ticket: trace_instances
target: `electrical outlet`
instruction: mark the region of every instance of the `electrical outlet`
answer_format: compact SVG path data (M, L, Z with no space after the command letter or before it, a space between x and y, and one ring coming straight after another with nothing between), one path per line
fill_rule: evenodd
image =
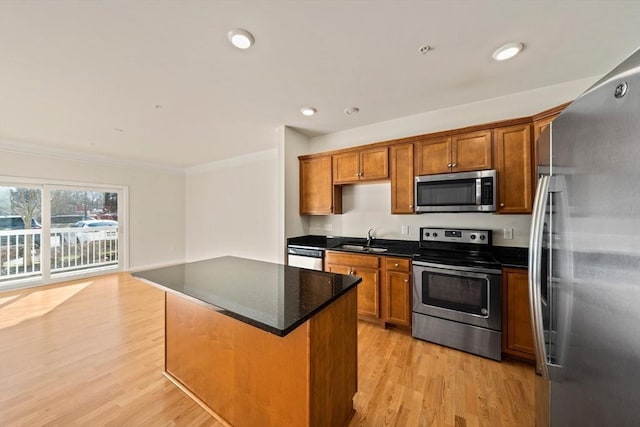
M401 234L406 235L410 234L409 233L409 226L407 225L402 225L401 228Z
M503 229L503 235L505 240L512 240L513 238L513 229L511 228L507 228L509 229Z

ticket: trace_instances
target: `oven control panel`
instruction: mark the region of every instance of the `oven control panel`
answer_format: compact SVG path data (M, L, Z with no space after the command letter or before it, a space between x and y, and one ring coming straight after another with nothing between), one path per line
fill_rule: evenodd
M420 235L420 241L425 242L448 242L469 244L488 245L490 244L490 240L491 230L458 229L440 228L436 228L422 227Z

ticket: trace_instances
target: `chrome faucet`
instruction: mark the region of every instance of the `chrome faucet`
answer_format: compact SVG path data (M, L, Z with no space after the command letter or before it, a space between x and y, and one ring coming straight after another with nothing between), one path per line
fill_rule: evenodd
M367 241L366 245L368 248L371 244L372 240L374 240L372 233L374 231L373 227L372 229L369 229L367 233Z

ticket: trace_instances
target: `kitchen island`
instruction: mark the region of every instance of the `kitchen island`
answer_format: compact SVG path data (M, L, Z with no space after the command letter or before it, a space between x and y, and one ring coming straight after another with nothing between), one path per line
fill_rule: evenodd
M235 426L342 426L348 424L353 414L353 397L357 389L357 362L356 285L362 280L357 277L309 270L229 256L134 273L135 277L165 290L165 375L223 424Z

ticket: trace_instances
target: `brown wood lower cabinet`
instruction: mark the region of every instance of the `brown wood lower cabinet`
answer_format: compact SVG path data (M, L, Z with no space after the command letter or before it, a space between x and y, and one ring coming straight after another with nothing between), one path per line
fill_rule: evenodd
M411 326L411 260L407 258L388 257L372 255L365 255L341 252L327 251L325 261L325 271L343 274L351 274L359 276L363 279L357 288L358 303L357 304L358 316L363 319L396 326L409 330Z
M386 323L408 329L411 329L412 297L411 270L411 260L404 258L398 258L384 257L384 286L383 295L384 305L383 318Z
M327 251L325 261L325 271L343 274L349 274L358 276L362 278L362 282L357 287L357 308L359 316L375 320L380 320L380 297L379 284L380 280L379 257L372 255L364 255L349 253Z
M283 338L228 316L183 297L166 292L165 305L165 370L170 379L219 421L225 425L242 426L345 426L353 415L353 397L357 390L357 331L355 310L356 302L356 290L350 290Z
M514 356L518 358L530 361L535 361L535 354L529 302L528 283L528 269L503 268L502 278L503 304L503 311L502 352L508 355Z

